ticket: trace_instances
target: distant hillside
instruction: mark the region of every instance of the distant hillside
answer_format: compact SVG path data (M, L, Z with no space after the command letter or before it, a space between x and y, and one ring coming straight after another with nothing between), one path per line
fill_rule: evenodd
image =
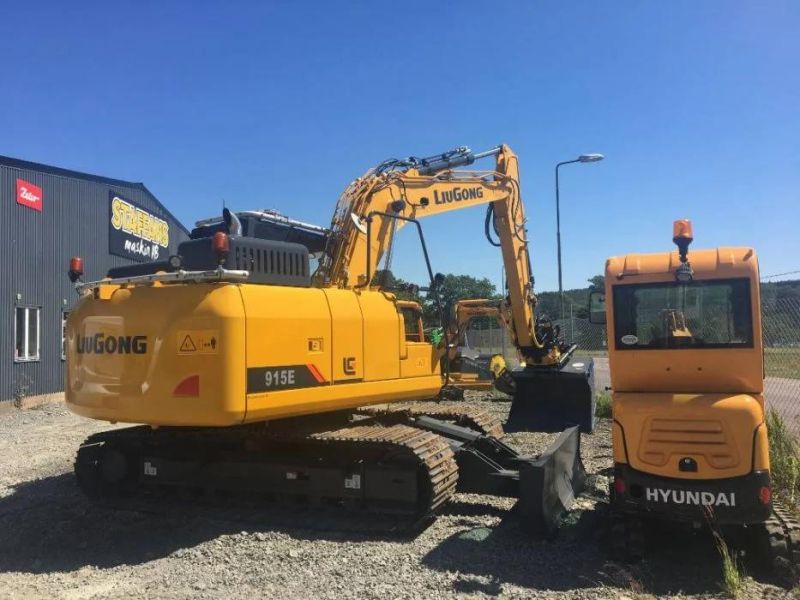
M775 282L762 282L761 287L762 303L792 299L800 299L800 280L786 280Z
M594 289L603 289L604 279L602 275L598 275L587 281L590 285L584 288L564 290L564 307L565 317L569 319L570 313L570 306L572 309L572 316L575 318L588 318L588 309L589 293ZM538 300L537 309L537 314L541 315L545 315L552 319L560 319L559 295L557 291L537 291L536 294Z

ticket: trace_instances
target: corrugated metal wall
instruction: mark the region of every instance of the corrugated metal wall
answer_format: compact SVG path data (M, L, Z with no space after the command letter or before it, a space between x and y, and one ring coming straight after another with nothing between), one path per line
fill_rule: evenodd
M87 281L100 279L110 267L132 263L127 259L109 254L109 191L113 190L168 222L170 230L169 252L175 253L179 242L188 238L185 230L141 184L131 184L21 163L0 158L0 314L0 401L12 400L19 395L39 395L63 390L64 366L61 355L61 312L70 309L78 298L66 275L69 258L77 255L84 258ZM36 362L15 362L15 309L18 305L40 307L40 360ZM38 212L16 203L16 181L18 177L43 188L43 212Z

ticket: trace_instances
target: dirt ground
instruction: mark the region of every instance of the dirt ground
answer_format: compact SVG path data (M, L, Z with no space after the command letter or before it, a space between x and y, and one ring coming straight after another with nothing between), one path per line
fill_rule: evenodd
M414 533L393 531L379 520L272 504L261 507L207 506L173 501L165 505L140 504L117 509L92 505L79 493L72 476L74 452L85 436L110 426L71 415L62 404L48 404L35 409L10 411L0 416L0 598L240 598L263 597L322 598L522 597L551 598L725 597L720 588L721 563L707 532L674 529L649 531L649 557L638 565L626 568L607 559L606 499L607 477L612 462L608 422L601 423L595 434L582 436L583 456L592 483L563 525L555 541L533 540L521 531L510 500L460 493L427 528ZM553 437L546 434L512 434L505 441L530 453L540 452ZM744 597L785 598L790 593L767 582L749 579ZM507 414L509 403L473 392L467 401L491 407L500 416Z

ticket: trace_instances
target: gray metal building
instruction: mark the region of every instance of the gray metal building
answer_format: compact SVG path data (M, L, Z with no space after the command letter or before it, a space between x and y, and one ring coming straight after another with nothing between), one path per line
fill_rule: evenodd
M163 260L175 253L179 243L188 238L188 232L143 184L112 179L0 156L0 322L0 402L61 391L64 383L63 322L78 297L67 276L70 257L77 256L84 258L86 281L102 278L111 267L157 259Z

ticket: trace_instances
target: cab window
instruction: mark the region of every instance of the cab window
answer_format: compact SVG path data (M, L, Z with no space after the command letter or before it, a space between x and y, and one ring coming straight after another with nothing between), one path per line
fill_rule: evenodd
M618 350L753 347L753 330L749 280L745 279L718 280L613 286L616 347Z
M405 335L406 341L413 342L419 342L424 341L421 319L421 315L420 311L413 307L402 307L401 312L403 316L405 324Z

